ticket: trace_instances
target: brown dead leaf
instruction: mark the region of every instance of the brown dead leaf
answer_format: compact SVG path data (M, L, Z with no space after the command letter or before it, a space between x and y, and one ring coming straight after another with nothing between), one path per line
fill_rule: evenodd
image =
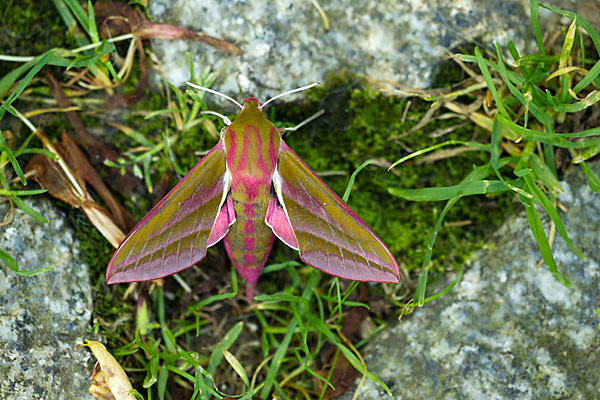
M160 179L154 188L153 194L157 201L161 199L168 194L168 193L172 188L173 187L171 183L170 182L169 176L167 173L163 173Z
M183 27L150 22L139 9L132 7L125 3L119 2L99 2L94 5L94 10L96 21L99 27L99 32L102 38L108 38L130 33L141 39L188 39L201 41L211 46L237 56L241 55L241 50L235 45L224 40L212 37L201 32L193 31Z
M88 160L75 143L65 131L61 131L62 146L60 148L61 153L69 166L73 169L77 176L82 176L93 188L96 193L104 200L116 222L122 230L127 231L131 229L136 223L135 218L114 198L109 190L94 169Z
M351 388L359 373L349 362L343 354L339 353L332 373L331 371L330 381L336 389L334 392L329 386L325 394L325 399L331 399L339 397ZM342 336L352 341L364 321L368 316L368 310L362 307L352 307L350 311L344 319L343 323ZM326 377L329 375L329 371L334 360L336 351L335 347L331 346L324 352L324 367L320 372L321 376ZM364 302L367 295L366 286L362 285L357 301Z
M119 400L134 400L137 398L130 392L133 388L125 372L113 356L108 352L103 344L99 342L90 340L86 340L86 344L82 345L90 348L90 349L98 361L93 373L90 378L93 381L88 391L97 399L108 400L112 399ZM96 369L99 364L100 372Z
M125 237L124 230L119 227L109 212L94 201L86 189L85 181L79 170L74 171L65 161L64 153L59 146L51 145L52 151L58 154L60 163L40 154L34 156L25 167L25 171L53 196L69 204L75 208L80 208L92 223L115 248L119 245ZM38 130L38 134L44 143L49 143L47 138Z

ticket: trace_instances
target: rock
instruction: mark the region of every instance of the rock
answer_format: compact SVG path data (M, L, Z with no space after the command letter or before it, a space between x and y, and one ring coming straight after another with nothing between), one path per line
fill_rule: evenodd
M366 355L367 368L389 386L393 393L392 398L449 399L586 399L597 398L600 386L600 341L595 310L600 294L599 278L600 218L600 195L590 190L579 167L574 167L561 184L566 192L558 198L569 210L561 216L572 241L588 257L585 261L578 258L558 235L553 246L553 253L559 269L573 284L568 288L557 282L544 265L538 266L541 258L538 247L530 232L524 212L508 220L494 235L486 248L476 252L462 279L453 290L423 307L386 330L361 352ZM387 398L383 388L367 379L358 397L363 400ZM450 282L428 289L428 294L437 293ZM596 174L600 173L600 163L591 164ZM349 392L342 397L349 400L353 394Z
M231 0L220 1L212 0L203 1L201 7L196 0L153 0L148 5L155 22L184 26L235 43L243 52L242 57L231 56L202 43L182 40L153 40L152 45L169 80L177 86L189 79L188 52L192 54L196 71L202 71L206 67L219 74L213 88L239 98L254 96L263 101L284 91L317 81L322 82L329 73L344 68L374 80L395 81L411 87L424 88L429 86L439 67L446 60L440 55L460 44L475 42L493 49L493 40L505 46L511 38L522 52L526 44L532 49L535 44L528 14L529 1L523 0L400 0L386 0L382 1L354 0L321 3L332 27L327 31L316 7L309 1L278 0L256 4Z
M5 400L52 399L93 399L88 392L89 378L95 361L87 348L74 348L90 336L92 307L91 288L88 273L88 266L80 261L79 242L66 222L65 217L50 200L40 196L24 199L27 204L49 220L47 224L38 223L19 209L15 209L14 219L11 223L0 228L0 248L16 259L21 269L32 269L50 265L55 267L51 271L32 277L20 277L0 262L0 341L2 349L0 353L0 398ZM0 221L8 211L8 202L0 203Z

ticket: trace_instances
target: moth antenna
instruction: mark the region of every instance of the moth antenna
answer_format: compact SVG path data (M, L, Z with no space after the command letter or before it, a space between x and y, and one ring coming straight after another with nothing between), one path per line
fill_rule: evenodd
M222 97L232 102L241 109L243 109L243 106L238 102L234 99L222 93L209 88L203 87L190 82L184 82L188 85L196 89L208 92Z
M287 91L275 96L268 100L260 106L260 109L264 108L267 104L283 96L302 91L309 89L316 86L320 84L319 82L314 82L314 83L298 88Z
M321 109L316 113L306 119L295 126L291 127L288 127L284 128L284 131L288 131L293 132L307 124L311 122L325 113L325 109Z
M226 126L227 124L227 126L231 125L232 121L226 116L217 112L213 111L203 111L199 114L207 114L214 115L222 119Z

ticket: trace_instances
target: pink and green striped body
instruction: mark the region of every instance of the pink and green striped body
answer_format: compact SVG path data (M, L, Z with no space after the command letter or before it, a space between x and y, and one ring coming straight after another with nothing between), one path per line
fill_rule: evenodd
M231 196L237 220L231 225L225 239L226 250L235 267L250 286L254 286L266 261L275 237L272 230L265 222L271 190L272 177L276 167L281 141L280 133L272 123L263 117L257 98L249 98L245 100L244 109L231 125L226 128L223 138L226 151L226 166L232 177L231 188Z

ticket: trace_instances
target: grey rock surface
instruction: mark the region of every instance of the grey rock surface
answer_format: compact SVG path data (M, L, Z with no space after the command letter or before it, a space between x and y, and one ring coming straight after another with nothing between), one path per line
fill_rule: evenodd
M54 266L54 270L32 277L20 277L0 262L0 400L56 399L94 399L88 392L89 379L94 363L90 351L84 348L74 348L90 337L92 305L88 266L80 261L79 242L66 222L64 214L48 199L38 196L25 200L27 204L49 220L47 224L38 223L19 209L15 210L14 218L11 223L0 228L0 248L16 259L21 269L32 269L50 265ZM0 221L9 212L8 203L0 203Z
M359 0L346 0L320 3L330 22L330 30L326 31L319 13L311 1L278 0L266 2L227 0L223 1L209 0L200 3L194 0L154 0L149 3L150 13L156 22L184 26L232 42L241 48L243 55L236 58L199 42L154 40L152 45L170 82L179 85L190 78L187 52L192 54L196 71L201 71L208 66L220 75L212 88L240 98L252 95L263 101L284 91L317 81L321 82L330 72L345 68L374 80L401 82L405 85L420 88L428 87L444 59L441 55L460 44L474 42L493 49L493 40L504 46L511 38L520 50L534 45L533 32L529 25L528 0L388 0L381 1Z
M538 265L541 258L537 245L530 232L524 212L508 220L494 235L487 247L476 252L461 281L447 294L429 303L382 333L363 352L369 369L392 389L394 399L594 399L600 397L600 337L595 310L600 294L600 254L600 195L590 190L581 171L575 166L561 184L565 192L558 198L569 210L561 216L572 241L587 256L587 260L580 260L558 235L552 249L559 269L573 284L568 288L557 282L544 265ZM358 397L365 400L387 398L379 385L367 379ZM446 283L427 290L433 294L445 287ZM600 162L590 164L600 174ZM351 399L351 393L342 398Z

